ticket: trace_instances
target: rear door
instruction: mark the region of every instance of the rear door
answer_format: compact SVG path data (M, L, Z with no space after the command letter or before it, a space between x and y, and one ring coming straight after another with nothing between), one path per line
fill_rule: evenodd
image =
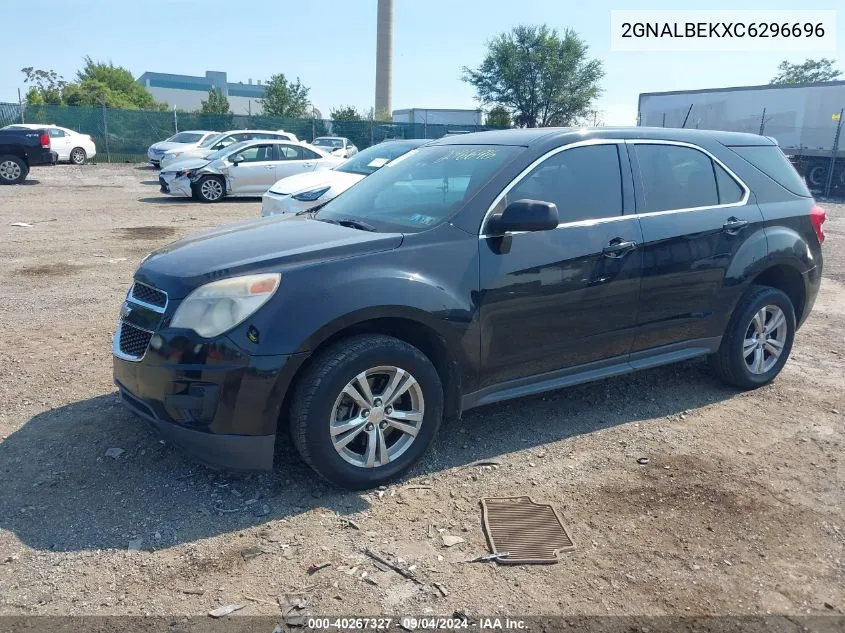
M50 137L51 150L58 152L58 160L64 161L69 160L71 148L70 145L71 139L69 135L59 128L48 128L47 130Z
M551 371L584 369L584 365L619 364L625 361L633 341L642 265L641 233L634 207L630 168L624 144L608 142L570 146L544 160L515 185L497 205L494 214L517 199L533 199L556 203L561 223L555 230L512 234L508 237L481 236L480 245L480 290L482 344L481 387Z
M638 211L643 233L643 275L637 334L631 353L673 344L709 346L714 343L713 337L721 336L718 301L728 267L737 251L747 237L762 226L762 216L746 185L716 158L701 148L685 143L637 140L628 142L627 146L634 169Z
M316 153L298 145L278 144L279 160L276 165L275 176L277 180L291 176L315 170L321 157Z

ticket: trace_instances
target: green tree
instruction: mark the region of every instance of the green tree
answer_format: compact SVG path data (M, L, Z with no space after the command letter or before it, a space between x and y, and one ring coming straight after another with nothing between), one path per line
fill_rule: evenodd
M515 113L514 121L517 126L531 127L555 125L569 125L587 112L593 102L602 93L599 83L605 74L601 61L588 57L588 46L575 32L567 29L561 38L554 29L543 26L518 26L488 42L487 54L478 69L463 68L462 79L475 87L477 100L484 104L500 105Z
M32 105L48 104L53 105L60 105L62 102L62 92L67 83L64 79L53 70L47 70L37 69L33 67L26 67L20 70L25 74L24 82L31 85L27 92L27 104Z
M843 74L834 68L835 60L824 58L816 60L808 59L804 62L799 64L792 64L785 60L778 65L778 74L769 81L770 85L795 84L831 81L835 80Z
M330 110L330 119L333 121L359 121L363 120L362 114L353 106L340 106L339 108Z
M265 97L260 100L263 106L264 114L268 116L281 117L299 118L310 114L310 105L307 98L310 88L302 84L298 77L295 82L287 80L283 73L279 73L272 76L265 86Z
M495 129L506 129L512 127L512 122L511 115L505 107L501 106L494 106L489 112L487 116L486 123L487 126Z
M84 104L89 105L104 104L108 107L131 109L160 110L168 110L168 105L156 102L147 89L137 82L131 72L124 67L116 66L111 62L95 62L90 56L86 56L83 68L77 72L77 84L80 90L76 98L82 99Z
M208 99L201 102L201 112L205 114L230 114L230 107L227 97L219 90L213 87L209 89L208 95Z

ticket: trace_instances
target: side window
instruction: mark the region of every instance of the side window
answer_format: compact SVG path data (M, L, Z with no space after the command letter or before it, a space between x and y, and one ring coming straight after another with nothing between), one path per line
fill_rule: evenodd
M270 161L273 160L273 146L268 144L269 145L255 145L244 149L237 153L243 157L245 163Z
M562 223L618 216L622 214L622 184L620 163L617 144L601 144L565 150L551 157L539 165L508 193L504 202L496 211L501 211L508 203L521 199L533 199L554 203L557 207Z
M236 141L235 135L230 135L223 138L214 145L212 149L221 149L229 146L230 145L235 143Z
M729 204L741 201L744 194L743 190L737 182L719 165L714 162L713 167L715 171L720 204Z
M301 155L301 160L316 160L321 158L320 155L306 148L299 148Z
M640 170L645 201L645 208L640 212L650 212L712 206L719 204L719 198L712 161L709 156L698 150L683 146L656 144L634 144L635 151Z
M283 145L279 144L278 147L280 156L279 160L301 160L301 152L300 148L295 147L287 145Z
M61 138L67 135L62 130L54 128L49 128L48 131L48 135L52 138Z

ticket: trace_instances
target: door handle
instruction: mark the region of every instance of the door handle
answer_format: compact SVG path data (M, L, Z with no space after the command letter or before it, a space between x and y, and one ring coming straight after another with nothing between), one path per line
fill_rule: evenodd
M265 166L265 169L268 170L274 170L275 168L275 166L273 165L268 165L270 166Z
M723 224L722 229L724 232L730 235L736 235L743 229L748 225L748 221L739 219L732 216Z
M305 162L304 165L304 167L313 167L314 165L314 163L312 162Z
M620 238L614 238L607 246L603 248L602 253L605 257L612 258L619 258L623 257L635 249L637 246L636 242L632 241L624 241Z

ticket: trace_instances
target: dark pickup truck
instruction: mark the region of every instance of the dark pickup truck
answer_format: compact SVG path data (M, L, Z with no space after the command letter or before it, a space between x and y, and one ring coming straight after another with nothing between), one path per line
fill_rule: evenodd
M55 164L58 157L57 152L51 150L50 138L46 129L2 129L0 133L0 185L11 184L17 184L23 182L32 166Z

